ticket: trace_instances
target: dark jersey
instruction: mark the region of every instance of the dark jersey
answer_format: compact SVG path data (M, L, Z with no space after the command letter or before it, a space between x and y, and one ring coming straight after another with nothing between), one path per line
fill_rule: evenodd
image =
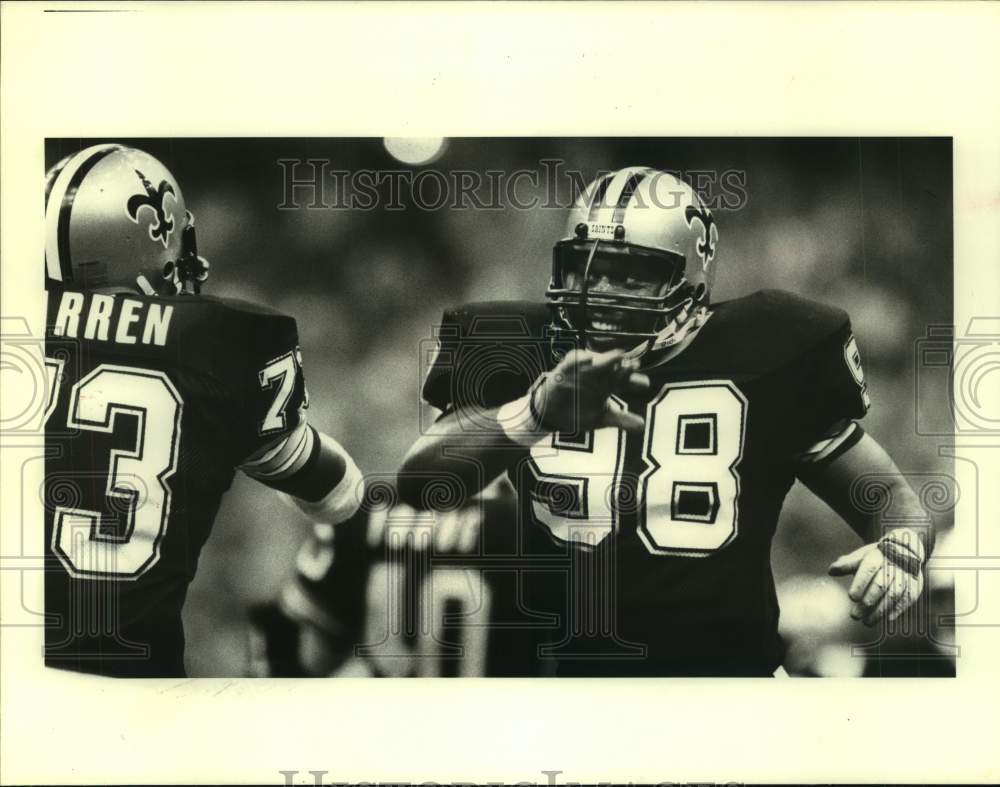
M181 608L220 502L240 463L287 438L303 422L306 400L294 319L250 304L201 296L149 297L137 294L110 295L59 289L48 294L46 353L51 385L46 424L45 546L46 552L46 664L111 675L166 676L184 675Z
M799 457L845 421L865 415L869 397L847 313L779 291L763 291L718 305L690 344L670 361L645 369L653 384L645 394L616 400L615 405L643 415L647 426L639 436L612 427L575 435L555 434L537 444L508 471L519 497L518 525L525 555L566 558L563 571L535 571L526 599L533 611L560 617L561 633L542 650L558 661L559 675L772 675L784 653L777 629L778 611L769 553L781 506L800 466ZM446 313L440 332L440 348L423 390L428 403L444 411L457 410L472 431L479 411L522 397L539 374L555 365L546 307L526 302L469 305Z
M552 624L528 613L520 602L524 584L524 562L516 555L516 533L510 526L515 502L510 492L446 513L419 512L405 505L358 513L353 519L335 527L318 525L299 551L295 579L283 589L280 608L293 620L307 623L324 631L333 651L334 673L357 674L349 663L360 661L366 674L394 677L460 677L527 676L538 674L533 645L538 629ZM270 650L258 659L270 663L270 674L298 674L287 642L269 641L255 647ZM258 613L256 626L266 639L278 630ZM282 636L292 641L298 633L286 629Z

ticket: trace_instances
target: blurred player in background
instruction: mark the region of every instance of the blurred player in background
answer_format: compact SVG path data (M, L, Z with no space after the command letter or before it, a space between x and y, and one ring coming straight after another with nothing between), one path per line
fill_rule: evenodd
M176 180L160 161L138 149L103 143L66 157L48 172L46 188L47 367L50 381L46 428L45 550L46 664L109 676L184 676L184 635L180 612L220 502L238 468L285 496L317 521L333 525L352 517L360 504L361 473L338 442L306 423L307 398L295 319L262 306L200 295L210 266L197 252L193 221Z
M251 611L249 673L259 677L444 677L531 676L539 673L533 647L536 628L552 627L552 620L531 613L523 604L523 579L527 566L516 549L515 500L509 488L497 484L470 504L438 514L403 506L366 508L339 527L317 526L299 551L294 575L276 601L255 606Z
M474 303L444 313L439 352L424 384L424 397L442 416L412 448L398 476L401 499L416 507L432 506L428 485L452 478L456 496L467 497L504 474L519 492L518 518L527 554L570 557L570 579L533 574L527 596L529 607L561 616L562 632L539 646L560 675L773 675L784 659L769 551L783 500L795 480L801 481L846 520L866 544L834 562L831 574L850 576L851 616L871 623L900 616L920 594L933 532L919 501L885 451L857 423L871 404L858 348L845 312L776 289L713 305L710 300L718 233L714 218L694 189L670 173L635 166L599 177L582 193L554 250L547 304L528 302ZM878 517L857 507L854 483L879 477L905 525L882 531Z

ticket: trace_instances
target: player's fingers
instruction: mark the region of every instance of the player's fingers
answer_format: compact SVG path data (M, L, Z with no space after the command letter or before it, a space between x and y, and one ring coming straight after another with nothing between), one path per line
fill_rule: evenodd
M904 578L902 590L894 600L893 606L889 609L887 616L890 622L895 620L903 614L912 604L914 600L914 584L910 581Z
M854 578L848 591L848 595L852 601L861 601L873 578L884 567L881 553L876 550L869 550L858 566Z
M871 627L881 620L886 611L887 604L885 596L874 609L863 608L863 614L854 619L862 619L865 626Z
M604 412L603 423L604 426L612 426L620 428L630 432L640 433L644 430L645 424L644 419L637 414L622 410L610 408Z
M592 364L593 353L577 349L574 349L566 354L558 366L557 376L563 372L571 376L578 374L581 369L587 368Z
M639 361L635 359L629 359L625 358L614 369L613 376L615 387L619 388L636 375L645 376L639 373Z
M637 358L631 357L622 357L620 361L613 366L616 374L624 379L634 372L638 371L641 365L641 361Z
M902 590L897 599L895 606L889 611L889 619L894 620L907 611L918 600L922 593L924 588L924 578L922 574L915 577L904 571L900 571L900 576L903 581L902 586Z
M832 576L846 576L856 571L861 562L870 549L867 545L860 548L838 558L829 566L828 573Z
M895 610L901 597L905 590L905 582L902 576L897 572L892 572L887 590L878 602L867 614L864 619L865 625L871 626L881 620L883 616Z
M588 356L595 369L615 369L619 363L625 354L623 350L616 349L598 353L592 353Z
M874 575L859 600L861 604L869 610L873 609L885 595L892 585L892 578L883 566Z
M620 393L640 393L649 389L651 383L650 379L647 375L637 372L633 372L617 386L616 390Z

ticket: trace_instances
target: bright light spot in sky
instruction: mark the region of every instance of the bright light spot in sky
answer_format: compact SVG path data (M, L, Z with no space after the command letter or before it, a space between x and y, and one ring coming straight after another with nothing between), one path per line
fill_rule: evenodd
M445 144L445 138L414 138L402 137L398 138L388 137L383 141L387 150L395 159L407 164L416 165L428 163L437 157L443 151Z

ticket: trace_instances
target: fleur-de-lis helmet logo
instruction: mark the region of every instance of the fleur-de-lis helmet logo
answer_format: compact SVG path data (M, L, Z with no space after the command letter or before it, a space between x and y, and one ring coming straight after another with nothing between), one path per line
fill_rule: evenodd
M696 244L696 249L701 259L702 266L705 270L715 254L715 243L712 238L712 229L715 223L713 218L706 208L689 204L685 210L685 220L689 227L695 219L703 225L704 235Z
M174 189L168 181L162 179L158 187L154 188L148 178L136 168L135 172L143 187L144 191L129 198L126 207L129 218L135 223L139 223L139 213L142 208L148 208L154 212L155 223L150 224L148 229L150 240L159 241L167 248L170 234L174 231L175 227L173 213L166 210L165 199L168 194L176 199Z

